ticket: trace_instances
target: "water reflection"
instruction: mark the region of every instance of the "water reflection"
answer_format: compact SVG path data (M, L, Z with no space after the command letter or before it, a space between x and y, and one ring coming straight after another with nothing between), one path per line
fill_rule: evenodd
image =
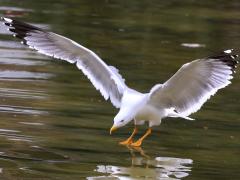
M5 88L0 88L0 94L4 94L5 99L7 97L17 98L16 97L24 99L46 99L47 95L48 94L46 94L42 91L25 90L21 89Z
M181 179L190 175L192 162L194 161L191 159L187 159L171 157L151 157L146 154L141 148L129 148L131 155L131 165L128 167L108 165L98 165L94 171L104 174L104 176L89 177L88 180L101 179L120 179L129 180L142 178L171 180L169 179Z
M199 48L207 46L205 44L193 43L181 43L181 46L191 48Z
M31 107L27 107L15 106L1 105L0 108L0 112L12 113L16 114L20 114L37 115L46 114L49 112L39 110L31 109Z
M21 71L11 71L7 70L5 71L0 71L0 78L3 79L48 79L53 76L49 73L39 73L35 72Z
M34 10L30 9L26 9L17 7L5 6L0 6L0 11L9 11L24 12L31 12Z
M7 129L0 129L0 137L2 137L2 136L8 139L8 140L15 141L21 141L28 142L32 142L32 137L24 135L22 135L20 131Z

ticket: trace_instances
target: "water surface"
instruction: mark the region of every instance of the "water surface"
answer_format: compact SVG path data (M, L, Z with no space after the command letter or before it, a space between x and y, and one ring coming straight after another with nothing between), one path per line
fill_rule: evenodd
M0 178L6 179L130 179L239 179L240 156L239 152L240 144L240 100L239 91L240 83L239 72L236 73L232 85L218 92L216 96L206 103L202 110L190 116L198 120L192 121L177 119L165 119L159 127L154 128L154 133L144 143L142 148L129 148L117 145L119 141L127 137L133 128L132 124L120 129L110 137L109 132L113 118L117 112L109 102L105 102L101 96L76 67L65 62L51 59L26 48L9 35L5 27L1 24L0 32ZM128 85L142 92L147 92L154 84L163 82L173 75L182 64L192 60L206 56L224 49L234 48L239 49L240 45L240 1L193 1L187 0L181 1L136 1L114 1L104 0L82 1L45 0L37 1L27 0L23 1L3 0L0 5L0 15L15 17L41 27L69 37L93 50L109 64L116 66L127 81ZM146 127L141 127L142 134Z

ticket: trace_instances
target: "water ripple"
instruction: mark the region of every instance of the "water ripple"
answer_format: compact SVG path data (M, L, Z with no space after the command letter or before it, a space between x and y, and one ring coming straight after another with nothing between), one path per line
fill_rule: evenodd
M40 126L44 125L44 123L40 123L32 122L19 122L20 124L29 125L36 126Z
M26 11L31 12L34 10L30 9L23 8L8 6L0 6L0 11L21 11L28 12Z
M164 178L165 179L180 179L188 176L191 169L192 168L187 165L191 165L193 161L191 159L187 159L168 157L157 157L153 159L147 159L143 157L135 157L132 162L132 166L128 167L115 166L109 165L98 165L95 171L101 173L105 174L109 174L108 176L104 176L107 179L115 178L120 179L128 179L141 178L160 179ZM90 180L102 178L103 176L99 176L97 177L89 177L88 179ZM145 167L141 167L144 166L145 164Z
M22 132L17 130L4 129L0 129L0 136L3 136L9 140L16 141L32 142L32 137L24 135L18 134Z
M26 90L20 89L4 88L0 88L0 92L1 96L5 97L3 98L9 97L29 99L43 99L47 98L48 95L46 94L41 91Z
M193 43L182 43L181 46L191 48L199 48L207 46L205 44Z
M46 65L46 63L42 61L40 61L34 60L36 61L29 60L18 58L17 59L11 58L0 58L0 64L15 65L31 66L41 66Z
M6 112L18 114L29 114L34 115L49 114L45 111L39 110L30 109L32 108L28 107L24 106L25 107L18 106L2 105L0 107L0 112Z
M89 180L100 179L111 179L115 178L120 179L137 179L141 178L146 179L144 178L153 179L162 179L166 180L175 179L181 179L188 176L191 171L191 165L193 164L193 160L189 159L170 157L151 157L145 154L142 148L132 148L128 147L131 153L131 166L127 167L112 165L98 165L94 171L104 175L93 177L88 177ZM135 155L137 151L141 155Z
M3 71L0 71L0 78L3 79L48 79L53 76L52 74L48 73L40 73L36 72L20 71L14 71L7 70Z
M0 129L0 133L5 132L17 133L21 131L7 129Z

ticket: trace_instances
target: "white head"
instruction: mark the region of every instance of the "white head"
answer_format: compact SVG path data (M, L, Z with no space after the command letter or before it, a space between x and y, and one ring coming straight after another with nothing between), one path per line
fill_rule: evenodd
M110 135L111 133L111 132L127 124L132 120L133 120L138 111L146 104L146 101L148 97L147 95L140 93L134 90L128 89L128 90L124 95L122 101L120 110L114 119L114 123L111 129L110 130Z
M135 116L136 112L134 109L130 108L122 108L124 109L120 109L119 113L115 116L113 125L111 129L110 130L110 134L115 130L126 125L127 124L132 120L133 120L134 116Z

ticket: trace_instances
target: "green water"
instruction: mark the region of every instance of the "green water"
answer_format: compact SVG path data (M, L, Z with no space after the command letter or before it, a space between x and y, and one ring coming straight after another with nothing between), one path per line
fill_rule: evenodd
M118 145L119 141L127 138L133 127L132 123L110 136L109 131L113 118L117 112L110 103L105 101L76 67L65 62L51 59L28 49L11 37L4 26L0 24L0 179L12 180L17 179L119 179L123 180L146 179L240 179L239 169L240 165L240 98L239 91L240 83L239 72L236 73L232 85L221 91L207 102L201 110L191 116L198 120L192 121L177 119L165 119L159 127L154 128L154 132L144 143L142 149L133 149ZM4 0L0 1L0 15L9 15L69 37L93 50L108 63L117 67L129 86L143 92L147 92L154 84L164 82L184 63L210 54L225 49L240 47L240 4L238 0L224 1L200 1L186 0L180 1L140 0L94 0L88 1L78 0L43 0L39 1L27 0L23 1ZM141 134L145 131L146 127L141 127Z

